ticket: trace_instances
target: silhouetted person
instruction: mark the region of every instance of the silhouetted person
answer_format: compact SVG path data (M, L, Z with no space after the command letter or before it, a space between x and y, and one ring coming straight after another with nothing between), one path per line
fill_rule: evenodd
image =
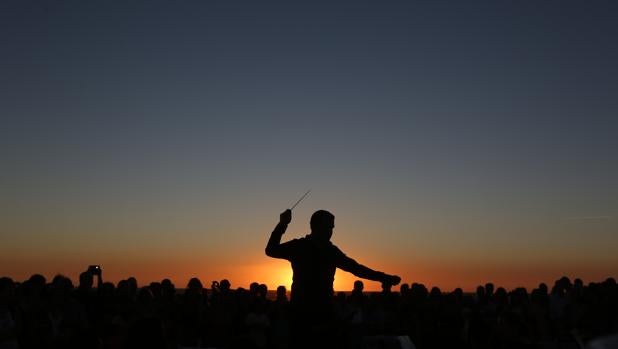
M324 339L332 335L333 327L333 307L332 300L334 293L333 284L336 267L362 278L381 282L385 285L397 285L400 281L400 277L373 270L359 263L347 256L336 246L330 242L334 227L334 215L327 211L321 210L315 212L312 216L310 221L311 233L305 237L281 243L281 238L292 218L292 210L287 210L280 215L280 221L272 232L265 251L269 257L285 259L291 261L293 272L293 279L290 302L291 304L294 347L312 347L329 345Z
M238 303L234 293L231 289L231 284L226 278L218 282L213 282L212 285L211 303L212 321L211 325L212 343L209 344L214 347L225 347L235 339L234 327L237 314Z
M100 266L90 265L88 269L79 275L79 285L74 291L74 297L82 304L83 304L89 317L92 317L96 301L96 293L94 287L94 278L96 275L97 281L97 290L103 285L102 276L102 270Z
M17 340L17 326L15 314L15 308L14 310L13 305L15 294L15 285L12 279L5 277L1 277L0 280L0 348L11 348L9 349L19 348L19 344Z
M285 287L286 286L281 285L277 287L276 294L276 302L282 303L286 303L288 302L287 295L287 291Z

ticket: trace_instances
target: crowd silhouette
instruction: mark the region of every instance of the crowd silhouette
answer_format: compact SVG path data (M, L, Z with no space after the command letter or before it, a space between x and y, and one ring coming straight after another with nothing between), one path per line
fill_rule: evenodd
M97 272L91 269L81 274L76 288L67 276L57 275L50 281L40 274L32 275L28 280L18 282L6 277L0 278L0 348L279 348L293 348L290 315L290 305L285 287L280 286L272 293L265 284L254 282L248 288L238 287L233 289L229 281L213 282L208 290L198 278L191 278L184 289L177 289L169 279L139 287L136 279L132 277L117 283L103 282L100 267ZM585 285L583 280L564 277L556 281L551 288L543 283L529 293L524 287L508 291L489 283L478 287L475 293L466 294L460 288L446 293L436 287L430 289L419 283L401 284L396 292L385 286L382 292L365 293L362 281L356 281L351 292L333 294L334 318L331 346L341 348L367 348L368 339L378 336L408 336L416 348L583 348L590 339L618 332L618 288L613 278Z

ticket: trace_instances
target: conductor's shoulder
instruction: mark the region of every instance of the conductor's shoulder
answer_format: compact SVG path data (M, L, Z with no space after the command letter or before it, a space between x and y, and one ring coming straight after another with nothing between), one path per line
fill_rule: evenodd
M345 255L337 246L331 243L330 246L331 251L334 253L338 254Z

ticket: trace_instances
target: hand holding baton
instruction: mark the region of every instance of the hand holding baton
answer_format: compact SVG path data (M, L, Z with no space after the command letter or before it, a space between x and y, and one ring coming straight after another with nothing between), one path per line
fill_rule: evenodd
M287 210L280 214L280 224L284 224L287 225L291 222L292 216L292 210L308 195L311 190L308 190L291 208Z

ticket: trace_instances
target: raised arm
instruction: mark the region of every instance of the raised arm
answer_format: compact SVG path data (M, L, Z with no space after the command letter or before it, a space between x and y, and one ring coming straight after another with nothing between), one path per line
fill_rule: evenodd
M289 209L280 214L280 220L279 222L272 232L267 244L265 251L266 255L275 258L288 258L287 253L287 249L285 244L281 244L281 237L285 232L289 223L291 222L291 211Z
M99 289L100 290L103 284L102 273L102 269L99 267L96 274L97 278L97 289Z

